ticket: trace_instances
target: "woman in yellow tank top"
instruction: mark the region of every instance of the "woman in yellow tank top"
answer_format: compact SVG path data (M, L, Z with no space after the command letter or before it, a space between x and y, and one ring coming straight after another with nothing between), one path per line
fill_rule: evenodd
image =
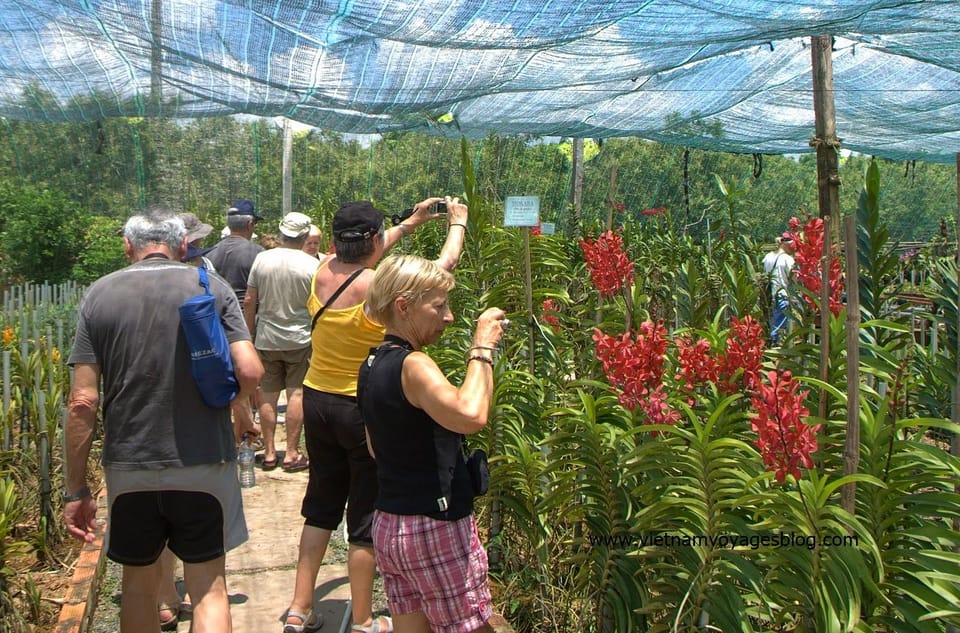
M307 306L313 318L311 364L304 382L304 436L310 464L309 479L301 510L305 520L300 542L296 582L292 601L284 617L284 633L297 633L319 629L323 622L312 610L315 582L331 534L339 524L346 505L349 547L348 572L351 589L354 631L372 633L393 631L389 616L372 617L372 594L375 566L371 529L374 502L377 494L376 467L367 450L364 428L356 403L357 371L371 348L381 344L385 328L367 315L365 297L373 272L372 268L394 244L425 222L446 217L449 231L436 263L451 272L458 263L467 228L468 208L456 198L428 198L416 205L410 218L385 231L384 214L368 202L347 203L335 213L332 228L335 254L323 260L315 276ZM446 202L447 215L431 213L438 202Z

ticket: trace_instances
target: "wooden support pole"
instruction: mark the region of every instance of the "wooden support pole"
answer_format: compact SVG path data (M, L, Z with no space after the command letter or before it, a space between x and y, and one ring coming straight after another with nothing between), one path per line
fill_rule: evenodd
M815 119L815 136L810 143L816 150L817 161L819 215L823 222L823 244L820 306L821 324L821 356L820 377L825 383L829 377L830 339L829 278L833 244L837 242L833 235L839 232L839 196L838 153L840 142L836 135L832 67L832 37L828 35L811 37L813 91ZM827 418L827 393L821 389L819 413L822 418Z
M859 464L860 425L859 414L859 385L860 381L859 364L859 345L860 311L858 278L859 272L857 241L857 217L852 215L844 218L844 239L846 247L847 311L846 325L847 365L847 412L844 454L844 475L856 474ZM844 484L841 495L842 508L851 514L855 514L856 492L856 482Z
M525 275L525 305L527 314L528 334L528 368L531 375L535 375L535 345L536 335L535 328L536 326L533 311L532 270L530 239L530 227L523 227L524 243Z
M571 211L569 236L576 238L582 234L582 203L583 181L584 174L583 169L584 143L582 138L572 138L571 183L569 202Z
M832 216L828 215L823 218L823 250L821 256L820 328L820 372L819 377L824 383L829 382L830 370L830 353L831 345L830 320L831 316L830 305L830 293L829 276L831 263L830 240L832 221ZM818 413L821 419L827 419L827 393L826 389L820 389Z
M616 208L616 190L617 166L615 162L611 168L610 180L608 194L608 212L606 226L606 230L608 231L612 230L614 215Z

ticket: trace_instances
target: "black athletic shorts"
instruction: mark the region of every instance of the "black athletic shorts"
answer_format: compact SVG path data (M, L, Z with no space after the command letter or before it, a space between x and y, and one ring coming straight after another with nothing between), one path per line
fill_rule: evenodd
M372 524L374 505L378 491L376 465L367 449L364 427L355 398L322 392L303 386L304 427L305 443L309 460L309 478L301 509L306 525L334 531L340 523L346 505L348 536L348 543L372 547Z
M124 565L145 566L156 562L165 545L185 563L204 563L224 555L224 520L221 505L217 498L205 492L181 491L149 491L120 494L112 503L108 525L109 531L107 556L113 561Z

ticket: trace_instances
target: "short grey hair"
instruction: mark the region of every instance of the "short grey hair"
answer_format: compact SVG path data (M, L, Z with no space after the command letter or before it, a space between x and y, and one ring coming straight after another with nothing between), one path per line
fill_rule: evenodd
M240 232L245 230L250 222L256 219L251 215L228 215L226 221L227 227L233 232Z
M175 253L179 250L187 233L183 220L175 211L159 208L151 208L138 215L134 215L128 219L124 227L124 236L129 242L135 253L152 244L162 244L167 246Z

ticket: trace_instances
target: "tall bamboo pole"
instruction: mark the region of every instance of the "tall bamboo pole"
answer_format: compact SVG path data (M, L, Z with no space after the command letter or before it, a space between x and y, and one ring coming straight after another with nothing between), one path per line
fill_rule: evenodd
M846 330L847 360L847 414L844 453L844 475L850 475L858 472L860 435L859 404L859 343L860 309L858 275L859 271L857 241L857 217L852 215L844 218L844 235L846 250L847 307ZM855 513L856 490L856 482L851 482L844 485L841 496L842 507L851 514Z
M955 358L955 367L952 409L952 419L954 423L960 424L960 153L956 154L956 202L957 206L956 221L957 249L954 254L957 279L957 321L954 326L956 335L954 352ZM960 438L955 432L951 439L951 455L960 457ZM960 518L955 518L953 522L954 530L960 530ZM960 485L955 485L955 490L960 493Z
M288 119L284 117L283 124L282 176L282 213L284 216L292 211L292 153L293 137L292 128Z
M162 49L163 11L162 0L152 0L151 5L151 71L150 100L151 114L159 117L162 98Z
M820 377L825 383L829 376L830 332L829 325L830 321L829 300L830 292L829 279L834 233L839 231L839 196L838 153L840 142L836 135L832 66L832 37L828 35L811 36L813 90L816 134L810 143L816 150L817 161L819 214L823 222L823 249L821 263L822 268L820 305L821 325L821 351ZM825 418L827 413L827 393L821 388L819 412L821 418Z

